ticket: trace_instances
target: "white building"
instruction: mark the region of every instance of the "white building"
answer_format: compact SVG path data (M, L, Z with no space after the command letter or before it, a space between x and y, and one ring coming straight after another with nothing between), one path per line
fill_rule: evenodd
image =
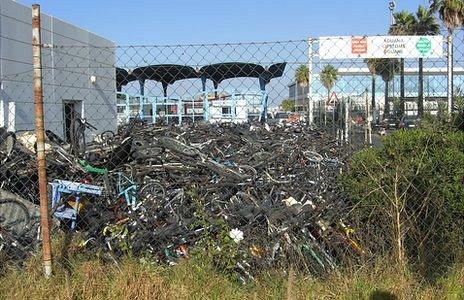
M224 100L218 100L210 101L209 108L209 123L222 123L226 122L241 123L246 123L248 120L248 104L245 99L239 98L241 99L235 100L230 99Z
M114 43L95 34L48 15L42 14L41 19L42 44L49 46L42 48L44 112L46 129L66 138L70 125L69 120L71 116L84 116L87 122L97 127L99 131L116 129L116 112L115 47ZM0 0L0 126L13 131L34 129L34 113L32 71L32 44L31 8L9 0Z

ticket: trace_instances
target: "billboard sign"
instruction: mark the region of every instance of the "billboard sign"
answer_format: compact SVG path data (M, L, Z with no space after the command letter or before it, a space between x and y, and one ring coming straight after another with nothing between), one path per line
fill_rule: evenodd
M341 37L321 37L319 45L319 55L321 59L339 59L362 58L436 58L443 57L443 36L368 36L364 37L360 36L343 36Z

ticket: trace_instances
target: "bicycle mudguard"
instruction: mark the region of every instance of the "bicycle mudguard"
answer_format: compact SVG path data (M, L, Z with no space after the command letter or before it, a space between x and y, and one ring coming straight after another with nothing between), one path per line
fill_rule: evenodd
M108 173L108 169L95 167L91 165L85 160L81 159L82 160L78 160L79 165L83 167L85 171L92 174L96 174L103 175Z

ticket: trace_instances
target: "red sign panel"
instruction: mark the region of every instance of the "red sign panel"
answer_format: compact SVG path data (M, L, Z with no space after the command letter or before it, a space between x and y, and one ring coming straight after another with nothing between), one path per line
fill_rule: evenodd
M359 38L353 37L351 41L351 50L352 54L367 54L367 49L368 51L367 44L367 38L365 37Z

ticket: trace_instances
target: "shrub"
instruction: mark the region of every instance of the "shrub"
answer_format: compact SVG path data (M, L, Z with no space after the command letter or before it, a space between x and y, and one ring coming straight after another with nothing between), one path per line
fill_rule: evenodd
M350 162L348 171L342 178L343 186L354 205L354 215L361 224L365 224L364 232L369 236L372 251L392 253L401 267L405 267L408 263L423 275L434 276L445 270L450 263L457 260L463 248L464 216L464 133L429 127L411 131L399 131L384 139L383 147L363 150L355 155Z

